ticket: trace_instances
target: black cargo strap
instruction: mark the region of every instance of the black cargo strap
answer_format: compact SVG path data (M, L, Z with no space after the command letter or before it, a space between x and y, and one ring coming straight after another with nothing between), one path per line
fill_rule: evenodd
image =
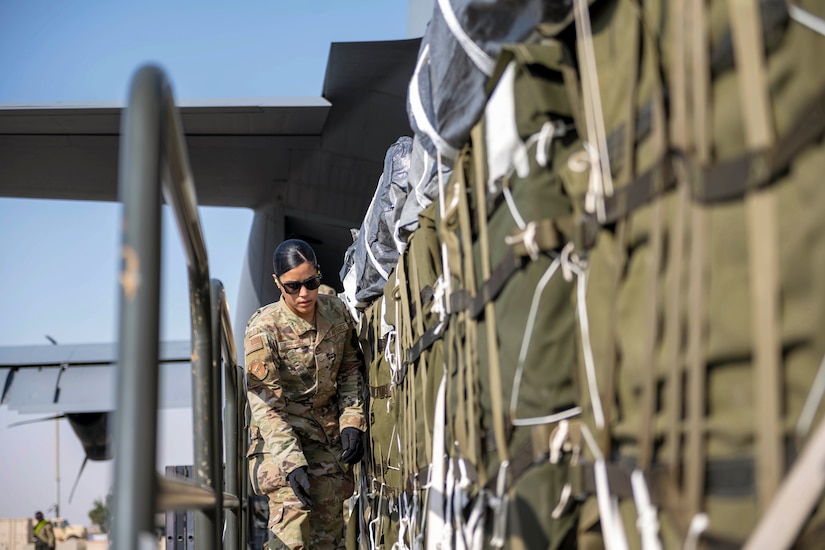
M404 362L404 373L408 366L415 362L425 350L432 346L432 344L440 338L446 329L449 323L449 317L445 317L442 321L431 327L416 341L412 347L407 350Z
M450 296L450 310L453 312L469 310L472 318L478 318L487 303L494 301L511 277L527 263L526 257L516 255L511 247L504 258L491 273L490 278L479 287L477 295L473 298L466 289L453 292Z
M535 456L533 450L533 443L529 438L520 447L517 451L513 453L507 468L507 474L505 488L505 492L510 491L521 476L528 471L531 467L546 463L549 456L549 452L539 456ZM497 480L496 476L491 476L484 488L491 493L495 494L497 490Z
M371 492L366 495L373 510L377 513L387 517L394 517L398 515L399 511L399 503L391 504L392 501L397 501L403 491L401 489L374 481L371 488Z
M392 387L391 383L387 383L380 386L369 386L369 393L372 398L379 399L385 399L390 397Z
M653 101L648 101L639 107L635 122L635 137L632 144L626 143L627 139L626 123L621 124L606 137L607 149L609 153L609 164L614 172L618 173L621 169L626 147L636 147L650 135L652 127L653 111ZM767 52L772 52L781 44L785 29L789 21L789 16L785 2L773 0L762 0L760 4L763 38ZM712 79L730 70L735 68L732 34L732 30L728 28L724 34L710 44L710 67ZM667 99L667 90L664 91Z
M822 95L813 102L789 132L772 147L766 151L748 152L736 158L720 162L700 172L698 181L692 182L691 197L699 203L711 203L741 198L746 192L769 184L779 175L786 170L795 156L822 136L825 130L825 90ZM605 198L605 220L603 225L613 223L675 187L677 179L675 165L681 163L689 170L687 163L677 152L671 152L655 166L634 180L628 185L614 190L614 194Z
M752 457L741 457L739 458L720 458L709 460L706 464L704 478L704 494L708 496L730 498L750 497L756 494L756 473L755 463ZM610 493L621 498L633 499L633 495L630 480L630 476L634 468L634 460L629 458L606 464ZM665 505L664 493L661 488L669 474L669 468L663 464L654 464L645 475L652 503L658 505ZM574 493L578 490L579 494L595 494L594 465L583 463L574 468L579 471L574 474ZM787 444L785 451L787 465L792 462L795 455L793 445Z
M556 219L543 219L532 222L534 230L534 241L529 245L522 241L510 245L505 256L491 273L490 278L482 283L474 298L465 290L454 291L450 296L450 312L469 310L473 319L478 318L484 310L486 304L495 300L512 276L526 265L530 254L529 248L533 246L535 251L546 252L561 248L567 241L567 236L573 229L572 217ZM405 366L412 364L444 333L449 321L448 316L443 323L433 326L422 335L407 352L404 362ZM426 288L421 292L423 299Z
M736 458L732 459L713 459L706 464L704 494L710 496L730 498L745 497L755 495L756 487L755 464L753 458ZM534 455L532 443L529 439L514 453L507 470L507 478L506 491L512 489L518 479L532 467L547 463L548 453L538 456ZM634 468L631 460L607 463L606 467L608 483L611 495L624 499L633 499L631 476ZM574 495L582 497L596 494L595 472L593 463L580 463L569 466L570 480ZM645 475L652 505L662 506L666 504L666 493L662 486L669 482L669 470L665 465L655 464ZM486 490L495 491L497 479L493 478L486 483Z
M721 497L751 497L755 495L755 464L752 458L711 460L707 463L705 475L705 495ZM660 464L653 466L650 471L644 472L651 502L654 506L679 514L678 503L673 502L673 494L668 495L668 487L672 487L672 480L666 467ZM633 468L630 463L614 462L606 465L608 483L611 495L621 499L634 500L630 478ZM595 469L593 464L587 463L572 467L570 476L574 495L579 497L596 495ZM704 531L701 536L702 547L712 550L734 550L742 547L742 541L736 541L709 531ZM680 518L674 518L678 524ZM670 509L675 504L677 509Z
M737 198L743 195L746 191L766 185L787 169L794 158L807 147L822 137L825 132L825 90L821 95L809 107L788 133L771 148L763 152L751 152L731 161L720 164L714 178L708 177L706 181L706 188L701 192L693 191L694 198L702 203Z
M677 183L673 166L675 154L670 153L654 167L635 179L626 186L614 189L613 195L604 198L605 218L604 225L613 223L667 191L674 188Z
M572 216L564 218L550 218L538 220L532 222L534 229L534 241L530 246L523 241L512 243L505 256L492 272L489 278L481 284L475 297L471 297L466 290L455 291L450 297L451 311L459 311L468 310L475 320L484 310L486 304L495 300L514 274L525 266L531 253L530 247L534 246L533 251L547 252L560 249L565 245L574 227ZM523 231L510 236L524 235Z

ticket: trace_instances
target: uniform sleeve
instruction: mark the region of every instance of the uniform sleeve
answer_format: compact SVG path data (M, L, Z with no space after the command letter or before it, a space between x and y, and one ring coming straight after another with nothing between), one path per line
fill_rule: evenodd
M337 375L338 393L338 403L341 414L339 421L339 426L341 430L347 427L353 427L366 432L366 422L364 414L362 369L363 365L363 357L360 350L353 322L347 314L348 335L345 340L343 358Z
M253 424L258 426L264 445L264 450L270 453L283 472L288 473L299 467L308 465L299 440L288 421L278 367L271 353L270 337L266 331L253 329L247 331L244 342L247 385L247 395L251 410Z
M53 528L51 524L47 523L44 530L46 535L47 540L45 541L49 547L53 548L55 545L55 537Z

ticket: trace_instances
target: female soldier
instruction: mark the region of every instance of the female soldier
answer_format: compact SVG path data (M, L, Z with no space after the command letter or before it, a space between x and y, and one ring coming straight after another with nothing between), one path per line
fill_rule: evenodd
M269 528L274 537L268 548L301 548L322 549L338 547L343 538L342 501L353 493L353 479L348 465L359 461L363 454L363 431L367 428L363 410L361 366L362 362L352 321L343 303L336 297L318 294L322 276L313 249L305 241L290 239L279 245L273 255L274 281L282 294L279 301L259 309L250 319L245 335L247 394L252 414L248 459L254 492L268 497L270 507Z

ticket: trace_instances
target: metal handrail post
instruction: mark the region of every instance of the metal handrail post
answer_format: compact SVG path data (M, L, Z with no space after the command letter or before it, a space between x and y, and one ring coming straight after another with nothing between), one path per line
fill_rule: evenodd
M246 404L244 377L238 361L225 293L220 281L209 279L208 261L179 114L168 82L162 70L151 65L140 69L132 80L128 107L123 115L119 177L120 198L124 204L121 291L119 367L117 378L118 409L115 415L116 448L114 506L112 529L113 547L134 550L154 545L154 514L159 492L156 477L159 341L161 213L160 188L174 212L188 263L191 318L194 454L193 485L187 486L183 501L194 507L194 534L199 550L209 550L222 541L223 507L228 507L226 546L232 550L246 547L249 508L247 498L248 472L241 465L248 441L248 405L241 416L240 403ZM229 496L224 497L224 483L222 431L226 442L226 490ZM182 489L167 479L163 491ZM222 396L226 401L226 422L223 426ZM222 351L227 360L223 371ZM221 382L226 377L225 396Z
M228 321L228 310L224 288L220 281L212 279L213 313L220 320L216 324L213 318L214 335L222 345L218 351L223 350L223 356L226 360L226 365L224 370L226 382L224 389L224 418L225 466L225 491L230 494L238 495L238 454L241 448L237 426L237 388L235 350L234 340L231 330L231 325ZM225 511L226 529L224 540L224 549L229 550L238 550L239 544L238 518L240 510L234 508L230 508Z
M222 324L221 309L224 302L223 284L219 281L212 278L210 286L211 333L212 353L213 357L211 395L210 399L212 420L210 437L214 443L211 449L211 464L217 466L213 471L213 480L218 498L215 506L212 511L215 525L219 527L223 526L224 461L223 456L222 435L223 426L222 417L222 359L221 355L222 343ZM219 528L216 540L229 539L228 532L224 538Z
M197 210L197 202L179 117L167 79L159 67L147 66L137 71L131 86L128 107L123 115L119 177L119 190L124 209L121 290L119 368L117 378L116 447L113 542L117 548L134 549L145 547L154 537L154 509L158 491L156 479L160 284L160 189L162 180L164 197L174 210L188 263L192 335L194 458L194 482L212 493L214 504L204 512L195 510L195 533L199 548L208 550L221 540L221 523L223 496L221 476L222 460L218 443L220 436L220 379L217 365L220 355L213 349L212 316L207 254Z
M117 409L115 413L115 431L114 516L112 526L113 547L122 550L138 550L154 540L154 504L156 497L156 437L158 394L161 202L160 195L163 107L168 88L161 72L155 67L145 67L136 74L130 87L129 106L122 119L119 167L119 195L123 203L122 264L120 278L120 316L117 382Z
M167 142L169 178L164 181L164 196L174 210L187 259L189 278L193 375L193 397L194 464L193 478L198 485L212 489L215 494L215 507L194 511L194 530L199 550L212 550L221 539L221 523L219 519L223 500L219 470L223 465L215 461L217 443L215 425L220 420L216 414L215 391L218 358L214 354L216 349L213 343L211 295L207 253L197 209L197 201L186 149L183 139L182 124L170 93L166 104L167 126Z
M243 526L241 530L241 549L245 550L248 546L248 540L251 510L249 505L248 490L250 485L248 467L247 463L245 459L247 448L249 444L249 424L247 411L248 407L246 396L246 390L245 379L243 369L239 367L237 370L238 386L238 398L239 410L243 413L238 415L238 428L240 432L240 440L242 444L240 448L241 466L239 469L239 497L241 504L241 509L240 524ZM239 408L242 404L243 408Z
M246 463L241 470L241 498L245 511L243 537L243 548L246 549L249 543L249 537L252 523L252 516L253 512L250 505L250 498L249 491L251 486L248 466ZM242 375L241 386L239 387L243 388L243 399L240 403L244 403L242 422L243 420L243 433L247 441L249 436L249 428L251 421L251 409L247 400L245 382Z

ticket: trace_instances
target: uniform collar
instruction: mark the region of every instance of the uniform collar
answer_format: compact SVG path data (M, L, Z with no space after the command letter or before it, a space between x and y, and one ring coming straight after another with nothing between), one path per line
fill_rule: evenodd
M282 313L293 332L297 335L302 335L309 331L314 329L313 325L309 322L303 319L293 312L286 303L282 294L279 301L279 305Z
M321 299L321 294L316 301L316 328L318 332L317 337L317 342L320 342L326 335L332 327L332 311L327 307L326 300Z
M316 307L315 326L294 313L285 302L282 294L279 302L282 311L295 334L302 335L311 330L317 330L317 341L320 341L332 327L331 312L320 297L316 300Z

